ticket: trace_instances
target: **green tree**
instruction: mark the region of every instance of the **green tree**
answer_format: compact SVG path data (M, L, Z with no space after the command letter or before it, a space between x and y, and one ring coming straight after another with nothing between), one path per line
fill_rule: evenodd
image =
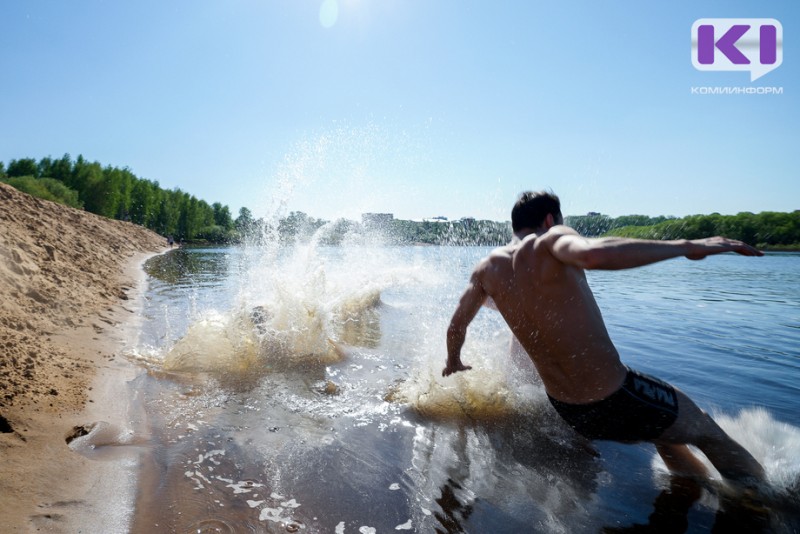
M213 225L201 229L195 237L195 239L200 239L209 241L215 243L226 243L230 241L230 234L222 227L217 225Z
M174 191L165 190L158 188L155 192L155 213L152 228L162 235L177 237L179 209Z
M139 179L127 168L120 169L122 170L117 169L118 173L118 193L115 218L122 220L131 220L130 214L132 199L132 191L135 184Z
M6 171L7 176L12 177L30 176L35 177L39 177L38 170L38 163L32 158L24 158L17 160L11 160Z
M213 207L204 200L198 199L198 223L201 228L215 225L215 213Z
M612 228L620 228L628 226L652 226L658 224L667 220L674 219L674 217L667 217L663 216L653 217L642 215L628 215L615 218L612 223Z
M132 187L130 207L130 218L133 223L148 227L151 220L151 213L155 207L153 199L153 193L151 185L147 180L136 180Z
M354 231L356 227L356 222L342 218L338 218L331 226L329 231L323 240L323 243L327 245L340 245L346 237L346 236Z
M146 215L145 226L156 231L158 227L156 221L158 213L158 209L161 198L160 194L161 190L159 183L155 181L144 180L149 190L147 197L148 202L146 210Z
M72 171L68 179L65 183L71 188L77 191L81 199L87 206L87 210L91 211L91 209L86 201L87 191L89 182L97 182L102 174L102 169L99 163L90 163L80 154L72 167Z
M60 159L53 161L50 167L48 176L63 182L69 184L73 168L72 162L69 154L64 154Z
M19 190L39 198L56 202L78 209L82 208L82 204L78 198L77 192L68 188L66 185L59 181L51 178L36 178L32 176L24 176L22 177L8 177L4 181Z
M292 240L298 238L304 239L309 237L318 229L327 223L323 220L310 217L303 212L297 212L293 211L286 217L280 220L278 224L278 235L283 240Z
M111 168L102 169L99 163L95 162L82 168L79 184L83 187L78 191L83 193L83 199L87 211L113 219L117 214L117 207L119 203L119 175Z
M218 202L212 204L214 224L223 228L227 231L231 230L235 226L228 206L224 206Z
M760 243L782 245L791 244L795 242L796 222L796 214L787 213L771 212L761 212L758 217L758 225L757 238Z
M177 225L176 229L177 235L180 239L188 239L191 228L189 209L189 195L178 189L174 193L174 207L177 212Z
M254 220L251 210L245 207L241 207L239 211L239 215L235 221L235 229L243 235L247 234L253 230L255 221Z
M52 177L52 169L54 162L49 156L41 159L40 160L37 165L37 177Z
M613 227L613 219L607 215L599 214L591 214L583 216L569 216L565 217L565 224L572 227L582 235L592 237L601 235L607 232Z

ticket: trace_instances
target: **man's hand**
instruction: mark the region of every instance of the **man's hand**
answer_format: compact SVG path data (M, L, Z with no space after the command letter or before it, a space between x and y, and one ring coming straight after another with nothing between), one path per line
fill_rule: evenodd
M689 246L690 252L685 255L689 260L700 260L705 258L706 256L728 252L734 252L746 256L764 256L763 252L741 241L726 238L717 236L709 238L693 240L689 241Z
M480 281L481 269L485 268L486 260L483 260L472 274L470 281L465 291L462 295L449 325L446 338L448 355L442 375L446 377L456 372L468 370L472 367L464 365L461 361L460 355L465 339L468 327L488 297Z
M442 376L445 377L450 375L459 371L464 371L472 369L472 367L464 364L459 361L455 364L449 364L449 362L442 372Z

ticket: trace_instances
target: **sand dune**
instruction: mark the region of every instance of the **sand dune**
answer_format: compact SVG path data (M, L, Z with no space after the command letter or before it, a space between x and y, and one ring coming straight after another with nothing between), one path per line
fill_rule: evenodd
M104 403L102 388L92 388L100 369L108 368L116 360L115 346L119 341L118 326L134 315L130 299L141 276L140 265L144 258L165 249L166 239L137 225L116 221L32 197L0 182L0 380L0 495L4 503L4 529L11 531L61 531L58 519L70 511L54 511L54 503L80 502L81 479L89 476L90 467L65 447L64 437L91 403Z

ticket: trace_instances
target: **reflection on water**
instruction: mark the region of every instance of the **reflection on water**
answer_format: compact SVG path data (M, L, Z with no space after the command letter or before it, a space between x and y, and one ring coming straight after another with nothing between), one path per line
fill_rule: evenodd
M591 532L712 530L737 522L755 530L792 531L800 527L796 493L800 468L800 420L796 414L799 329L778 324L800 325L791 288L784 294L761 279L757 297L744 287L724 285L733 296L713 301L695 291L701 285L710 294L727 268L740 268L725 257L712 265L705 282L697 279L685 261L614 278L610 273L590 273L600 303L625 360L674 381L719 412L720 423L762 461L777 489L777 500L759 508L727 495L718 479L701 486L667 476L651 446L585 442L559 421L538 383L517 370L520 363L509 355L510 335L496 312L481 311L471 329L464 356L475 369L442 379L446 324L469 270L486 249L419 247L323 247L312 245L281 248L184 249L166 254L147 267L152 277L145 313L147 324L133 358L147 370L133 383L148 413L147 445L133 532ZM769 411L738 411L750 403L729 385L760 381L760 404L770 406ZM760 331L772 333L767 343Z
M168 253L156 256L147 261L145 265L145 270L149 276L173 286L192 285L202 285L217 286L229 273L227 249L221 248L210 248L184 247L169 251Z

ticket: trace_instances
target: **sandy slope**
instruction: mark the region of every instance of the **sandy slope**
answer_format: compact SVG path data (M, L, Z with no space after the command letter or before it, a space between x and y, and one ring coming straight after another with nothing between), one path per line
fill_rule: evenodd
M120 404L113 389L105 386L131 370L117 356L124 338L123 326L134 318L133 301L138 284L142 279L141 262L148 256L165 249L166 239L134 224L111 220L32 197L0 183L0 496L4 508L2 532L48 531L72 531L80 515L93 513L90 495L99 489L97 475L105 468L67 449L64 436L76 425L88 422L85 418L112 411Z

